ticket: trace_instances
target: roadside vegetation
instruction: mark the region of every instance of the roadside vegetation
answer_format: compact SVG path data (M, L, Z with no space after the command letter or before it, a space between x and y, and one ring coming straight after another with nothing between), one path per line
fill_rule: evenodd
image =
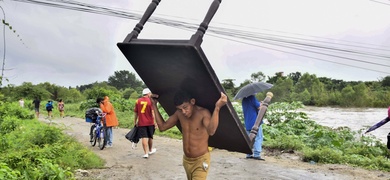
M63 87L47 82L36 85L26 82L19 86L8 86L0 89L0 131L2 135L0 143L0 149L3 154L0 158L0 179L74 179L73 172L77 169L99 168L104 165L104 161L70 137L62 133L63 129L40 122L35 118L32 101L37 96L41 101L41 116L45 117L44 104L49 100L63 99L65 103L65 115L84 119L86 109L97 106L96 101L97 97L109 96L118 116L120 127L131 129L134 125L134 104L140 93L145 86L142 82L136 79L135 75L127 71L120 71L109 77L108 81L94 83L75 87ZM390 171L389 154L385 145L372 136L361 136L362 130L355 132L346 127L334 129L320 125L309 119L306 114L297 110L305 105L324 106L363 107L388 107L390 100L390 76L374 82L347 82L318 77L305 73L302 77L299 72L284 76L277 72L274 77L268 77L267 82L274 84L273 88L269 90L275 94L268 108L263 126L265 138L263 147L276 153L297 153L305 162L344 164L374 170ZM236 88L232 80L223 80L222 84L231 100L241 87L251 82L264 81L265 77L260 72L252 74L251 78ZM163 133L156 131L157 135L181 139L179 128L173 128ZM241 120L243 120L240 102L235 104L235 109ZM24 98L25 107L21 108L18 103L19 98ZM256 96L260 100L264 99L265 94L260 93ZM55 108L52 115L59 118L59 113ZM168 118L168 114L163 114L164 118ZM159 112L164 112L161 106Z
M263 148L275 155L279 155L282 153L294 153L300 156L302 161L306 162L328 164L343 164L373 170L380 170L390 172L390 166L389 153L385 144L382 143L380 139L370 135L362 136L363 129L357 131L353 131L347 127L341 127L334 129L320 125L314 121L309 119L306 113L298 111L305 106L300 102L284 103L277 102L269 105L264 120L263 129L264 137ZM243 117L240 103L233 106L242 121Z
M103 167L104 161L95 154L84 147L74 139L64 134L61 128L55 127L45 123L40 122L34 118L34 112L26 108L22 108L16 103L0 102L0 133L2 134L0 142L0 150L3 154L0 157L0 179L14 180L25 179L51 179L55 180L68 179L74 179L73 173L75 169L83 168L81 169L98 168Z
M296 153L300 155L301 159L306 162L312 162L328 164L342 164L374 170L390 171L389 153L385 144L382 143L381 140L372 136L362 136L363 129L357 131L353 131L347 127L341 127L334 129L324 126L319 125L314 121L309 119L305 113L296 110L303 107L302 103L298 102L292 103L274 103L269 106L266 116L266 122L263 126L265 139L264 146L271 151L280 152Z

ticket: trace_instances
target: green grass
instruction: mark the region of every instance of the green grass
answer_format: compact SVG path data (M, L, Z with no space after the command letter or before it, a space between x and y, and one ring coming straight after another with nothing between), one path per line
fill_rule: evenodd
M73 138L63 133L62 129L41 122L33 118L33 110L21 111L21 107L7 103L0 103L0 132L4 135L0 137L0 150L3 154L0 157L0 179L74 179L73 172L76 169L100 168L104 166L104 162L102 159L82 145ZM27 119L19 117L31 117Z

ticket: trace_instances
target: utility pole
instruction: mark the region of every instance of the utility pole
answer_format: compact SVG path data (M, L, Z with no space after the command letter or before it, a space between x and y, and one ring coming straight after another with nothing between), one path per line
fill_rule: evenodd
M4 45L3 60L1 72L0 87L1 88L3 81L4 76L5 60L6 47L5 32L5 21L6 23L5 18L6 20L5 15L5 13L3 8L2 7L1 5L0 8L2 10L4 17L2 24L3 22L3 31Z

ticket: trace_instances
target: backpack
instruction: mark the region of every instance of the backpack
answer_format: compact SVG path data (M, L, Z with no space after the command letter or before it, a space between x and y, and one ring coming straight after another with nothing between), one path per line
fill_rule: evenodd
M49 101L46 105L46 110L48 111L52 111L53 107L52 103L50 102Z

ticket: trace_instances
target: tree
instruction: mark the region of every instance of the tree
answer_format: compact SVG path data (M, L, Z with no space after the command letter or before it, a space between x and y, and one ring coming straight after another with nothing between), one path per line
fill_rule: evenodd
M15 92L16 92L17 96L21 96L19 97L15 97L15 100L20 98L29 99L34 99L35 97L35 95L33 95L34 91L34 85L30 82L23 82L22 85L19 86L14 88Z
M27 99L34 99L37 97L41 99L42 100L48 100L51 98L52 94L43 86L34 85L30 82L25 82L21 85L16 87L9 87L13 89L13 91L6 95L14 98L12 99L15 100L22 98Z
M67 90L64 96L61 96L61 97L65 103L73 103L82 101L84 98L84 96L76 89L74 88Z
M355 91L354 91L352 86L348 85L346 87L342 89L341 94L342 95L341 98L342 99L340 103L341 103L342 106L346 107L350 107L352 105L355 98Z
M240 89L245 86L251 83L252 81L247 79L243 81L238 88L239 89Z
M230 97L235 96L236 92L237 94L238 89L236 88L235 87L234 83L232 82L236 79L223 79L222 82L222 84L221 84L225 90L228 96Z
M254 82L261 82L265 80L265 75L260 71L256 73L252 73L251 76L251 81Z
M320 79L315 79L312 85L311 90L311 100L313 105L321 106L326 105L328 101L328 97L325 91L324 85L323 83L318 80Z
M340 91L336 90L332 90L329 92L328 99L328 104L331 105L337 105L337 106L341 105L342 97L342 95Z
M325 77L319 77L318 80L324 84L324 88L328 91L334 90L341 91L345 86L346 88L347 83L346 82L342 80L338 80Z
M300 93L304 91L306 90L304 89L308 89L309 91L310 94L311 92L311 90L307 88L310 88L312 86L313 80L314 79L313 76L308 73L304 73L296 84L294 89L296 93Z
M390 90L379 90L377 91L373 91L371 96L373 97L372 100L373 104L372 102L373 107L387 107L389 106L390 98Z
M122 97L125 99L129 99L134 92L136 92L134 89L130 88L126 88L122 93Z
M88 89L92 88L94 84L98 83L99 82L94 82L96 83L93 83L85 85L76 86L76 89L80 91L80 92L84 92L87 88Z
M88 89L87 89L83 92L86 99L93 99L102 98L105 96L109 96L111 100L112 99L116 98L120 98L122 95L116 88L105 83L101 83L93 86L92 88Z
M290 78L285 79L279 78L272 88L271 87L271 91L274 95L274 97L272 99L273 102L290 102L290 93L292 92L293 86L293 80L289 79ZM267 92L263 92L264 94Z
M143 82L137 79L134 73L132 73L126 70L122 70L120 71L115 71L113 75L108 78L108 85L115 87L119 90L124 90L127 88L131 88L136 89L136 87L139 87L143 85Z
M281 79L285 79L287 78L283 76L283 72L279 72L275 73L275 76L271 77L268 76L268 80L267 83L274 84L278 81L277 80L281 78Z
M323 105L327 104L328 100L327 94L326 94L325 90L324 85L316 76L315 74L311 75L308 73L304 73L299 80L295 85L295 90L293 91L299 94L300 94L306 90L310 93L311 100L309 104L305 104L308 105Z
M294 73L290 73L287 77L293 80L293 84L295 85L299 80L301 76L302 76L300 72L296 72Z
M295 92L291 93L290 98L291 96L292 101L299 101L303 103L304 104L309 104L311 100L311 96L307 89L306 88L303 92L299 93L299 94Z
M47 90L51 94L50 99L55 100L57 100L58 99L59 91L61 87L54 84L48 83L50 82L44 82L46 83L41 83L36 86L38 87L42 87L42 88Z
M355 97L353 102L355 103L352 105L359 107L364 107L371 106L372 102L372 101L369 100L368 91L369 91L366 85L362 82L357 85L353 86L353 88L355 92L354 97Z
M390 76L385 76L387 77L383 78L382 82L382 86L385 87L390 87Z

